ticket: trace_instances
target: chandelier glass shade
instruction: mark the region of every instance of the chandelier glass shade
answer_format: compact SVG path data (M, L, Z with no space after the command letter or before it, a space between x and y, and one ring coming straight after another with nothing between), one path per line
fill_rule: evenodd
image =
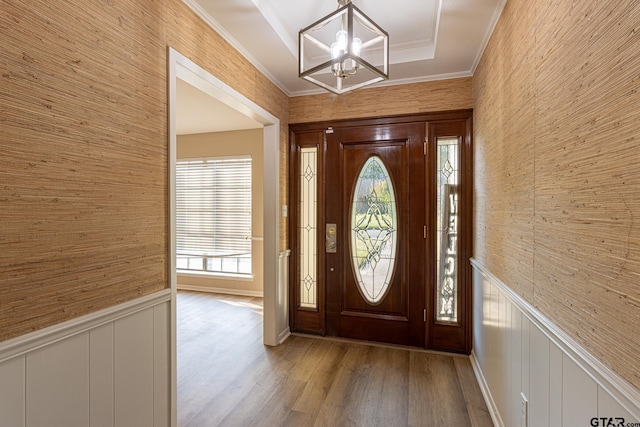
M339 0L339 9L299 31L299 77L337 94L341 94L384 80L388 79L389 57L389 38L387 33L348 0Z

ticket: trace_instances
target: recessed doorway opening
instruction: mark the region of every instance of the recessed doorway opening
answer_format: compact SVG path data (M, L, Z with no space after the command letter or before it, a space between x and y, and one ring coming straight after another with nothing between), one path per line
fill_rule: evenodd
M286 333L280 330L289 320L280 318L283 313L287 313L286 298L282 297L279 287L279 254L278 239L280 234L279 225L279 152L280 126L279 119L233 89L190 60L173 49L169 48L168 80L169 98L168 158L169 198L169 263L168 272L170 287L172 291L171 308L171 356L172 424L177 425L177 346L176 331L177 313L176 218L176 170L178 133L177 128L177 115L180 103L177 98L178 86L183 90L194 90L203 94L209 103L216 104L236 118L244 119L262 132L262 163L270 167L263 167L261 179L263 220L261 226L262 236L255 236L261 239L262 247L262 265L261 269L264 309L262 339L264 345L278 345ZM228 121L218 116L219 121Z

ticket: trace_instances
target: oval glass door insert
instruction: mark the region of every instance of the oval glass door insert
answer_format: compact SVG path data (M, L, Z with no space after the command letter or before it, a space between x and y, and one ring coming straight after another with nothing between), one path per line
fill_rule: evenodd
M351 243L350 248L354 273L360 291L365 300L372 305L378 305L387 294L393 273L395 264L397 244L397 219L395 194L392 181L389 175L388 171L380 157L372 156L366 162L359 173L353 194L351 210Z

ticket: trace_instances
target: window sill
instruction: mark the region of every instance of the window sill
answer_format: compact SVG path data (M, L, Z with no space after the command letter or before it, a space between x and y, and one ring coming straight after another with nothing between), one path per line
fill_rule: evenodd
M202 271L182 270L177 270L177 274L182 276L203 277L222 279L241 281L249 282L253 282L254 278L253 274L239 274L233 273L211 272Z

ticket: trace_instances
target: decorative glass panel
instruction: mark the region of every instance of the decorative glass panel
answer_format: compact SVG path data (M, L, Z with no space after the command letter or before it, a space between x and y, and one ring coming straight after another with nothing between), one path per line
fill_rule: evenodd
M437 191L437 264L438 268L437 289L437 320L447 322L457 322L458 264L458 189L460 174L459 166L460 152L460 143L458 138L438 138L437 143L438 186Z
M300 251L300 307L317 308L317 255L316 251L317 227L317 147L301 148L300 167L300 217L299 221Z
M378 304L385 298L393 274L395 262L397 242L397 226L396 203L393 185L386 167L379 157L373 156L367 160L360 172L355 186L351 211L351 248L352 264L357 283L364 298L372 305Z

